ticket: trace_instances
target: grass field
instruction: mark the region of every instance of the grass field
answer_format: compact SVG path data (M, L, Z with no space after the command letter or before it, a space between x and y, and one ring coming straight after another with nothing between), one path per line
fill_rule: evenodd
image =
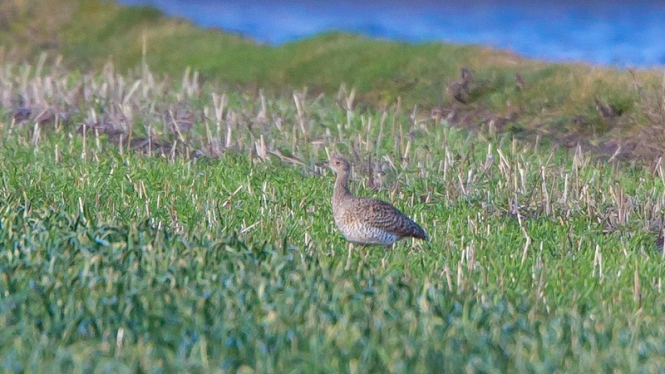
M662 162L629 163L610 158L601 162L578 149L568 150L545 144L516 142L510 136L487 132L468 132L418 115L396 102L382 110L355 107L352 93L342 90L335 96L316 96L302 92L276 96L219 91L215 84L202 84L189 72L175 82L157 78L145 67L133 75L118 75L111 65L96 73L71 72L58 65L5 65L0 72L0 113L0 364L5 372L182 372L291 373L566 372L660 372L665 365L665 302L662 296L663 254L655 242L662 224L665 174ZM337 151L355 162L352 191L392 202L426 229L430 242L404 241L387 251L380 247L351 248L333 226L330 202L334 175L319 165Z
M0 61L37 61L42 53L47 52L49 63L60 57L66 68L83 73L100 70L110 60L123 75L141 69L142 62L147 62L160 80L178 76L188 67L198 71L202 80L231 92L245 92L254 97L261 88L271 97L287 95L294 89L301 90L306 87L313 96L320 94L332 95L343 85L356 89L357 106L381 110L394 104L399 98L407 111L416 105L422 109L420 118L430 118L430 109L439 109L452 125L472 129L495 127L498 131L531 141L539 137L562 144L582 144L584 149L611 155L619 149L622 156L652 160L665 154L665 131L661 128L665 117L663 78L660 69L630 70L571 63L549 63L522 58L510 52L480 47L439 43L406 44L341 33L329 33L275 47L260 44L241 36L210 29L201 29L184 20L168 17L151 8L121 6L109 0L5 0L0 3ZM461 101L455 99L455 87L464 66L473 74Z

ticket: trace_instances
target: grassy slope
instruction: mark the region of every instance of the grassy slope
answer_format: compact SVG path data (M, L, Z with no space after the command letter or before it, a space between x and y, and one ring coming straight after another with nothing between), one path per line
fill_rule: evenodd
M525 136L540 134L560 142L573 144L579 141L611 154L619 143L624 151L638 156L652 157L663 152L661 124L665 111L660 104L662 93L659 75L656 71L638 71L634 77L626 71L575 64L549 64L523 59L508 53L479 48L435 43L416 45L374 40L347 34L329 34L275 48L256 44L240 37L212 30L200 30L181 20L166 18L153 9L120 7L110 2L49 0L42 2L3 1L5 27L0 32L0 40L9 49L17 47L15 56L33 56L44 49L63 54L68 66L86 69L93 67L100 68L111 56L117 68L124 70L140 66L144 39L147 47L146 61L154 71L178 77L187 65L199 71L204 79L216 81L229 87L258 88L280 92L292 87L308 86L311 92L334 93L343 83L358 90L361 102L377 107L389 106L400 96L407 108L417 104L426 110L439 105L456 110L459 117L450 121L466 127L487 127L493 119L507 119L511 125L498 129ZM466 104L456 103L446 91L446 87L455 80L462 66L468 66L474 74L475 83L470 102ZM604 118L596 108L595 99L613 107L622 115ZM516 88L515 73L519 73L527 84L521 89ZM57 17L52 17L50 10L57 6L62 10Z
M100 73L82 75L47 63L42 72L8 64L0 68L0 98L22 95L29 103L53 102L72 109L67 122L12 121L12 112L0 107L0 330L0 362L8 372L172 371L219 372L459 372L653 372L665 365L662 283L663 261L654 244L665 204L663 163L644 167L597 161L583 153L522 146L506 136L468 132L429 121L413 121L402 107L344 111L331 97L298 99L301 115L291 96L261 98L229 91L223 111L217 84L163 82L146 71L123 76L108 68ZM333 175L315 165L337 149L352 157L355 165L353 191L391 201L425 227L430 242L403 242L388 253L379 247L351 250L332 224L329 200ZM179 139L168 132L168 113L183 111L175 120L194 117L194 128ZM151 132L153 149L132 143L117 147L109 127L137 140ZM91 110L98 118L96 131L76 132L80 123L95 124ZM196 154L199 158L169 156Z

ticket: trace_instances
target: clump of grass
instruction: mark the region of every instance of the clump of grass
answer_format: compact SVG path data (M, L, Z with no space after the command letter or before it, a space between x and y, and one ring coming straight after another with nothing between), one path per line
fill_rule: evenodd
M6 64L0 71L0 212L0 279L1 361L7 371L75 370L163 371L318 372L540 371L655 370L663 365L662 288L662 253L655 243L662 221L664 172L661 160L650 164L600 161L578 146L573 151L518 141L497 133L471 132L450 126L446 120L424 119L400 100L380 110L358 106L356 92L342 87L335 97L313 95L303 90L284 95L224 91L188 70L178 82L159 79L145 66L131 75L119 74L111 63L99 73L81 74L44 60L36 66ZM351 252L333 224L330 203L333 175L319 166L332 152L345 152L354 162L353 190L390 201L421 223L432 240L428 242L404 242L389 252L367 247Z

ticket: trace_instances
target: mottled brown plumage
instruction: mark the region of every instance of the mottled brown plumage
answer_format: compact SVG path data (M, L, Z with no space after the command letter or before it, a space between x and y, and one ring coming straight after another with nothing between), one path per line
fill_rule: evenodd
M333 213L335 224L345 237L352 243L364 245L382 245L389 246L401 239L411 237L427 240L427 236L422 228L390 204L380 200L352 196L348 188L348 181L350 170L350 164L340 156L334 156L327 165L337 173L332 200Z

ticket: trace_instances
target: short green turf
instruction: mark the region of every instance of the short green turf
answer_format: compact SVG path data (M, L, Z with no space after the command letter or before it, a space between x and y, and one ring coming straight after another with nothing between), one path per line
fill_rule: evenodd
M411 110L394 103L382 110L349 107L350 93L340 90L338 99L296 92L292 95L252 95L190 80L161 80L146 69L134 75L117 74L110 66L103 72L84 74L56 66L6 66L0 70L0 96L67 108L68 121L16 122L12 107L0 108L0 364L5 372L230 372L234 373L627 372L659 372L665 364L662 283L663 255L656 243L665 197L663 163L622 163L614 159L600 160L581 151L514 141L508 136L460 130L443 122L411 118ZM389 200L428 231L429 242L405 240L389 251L381 247L350 247L334 226L329 202L334 175L320 165L335 151L354 161L353 193ZM93 125L95 120L127 125L127 135L138 141L152 133L149 147L118 146L102 129L78 131L80 125ZM176 135L167 131L178 108L185 108L194 118L193 130Z

